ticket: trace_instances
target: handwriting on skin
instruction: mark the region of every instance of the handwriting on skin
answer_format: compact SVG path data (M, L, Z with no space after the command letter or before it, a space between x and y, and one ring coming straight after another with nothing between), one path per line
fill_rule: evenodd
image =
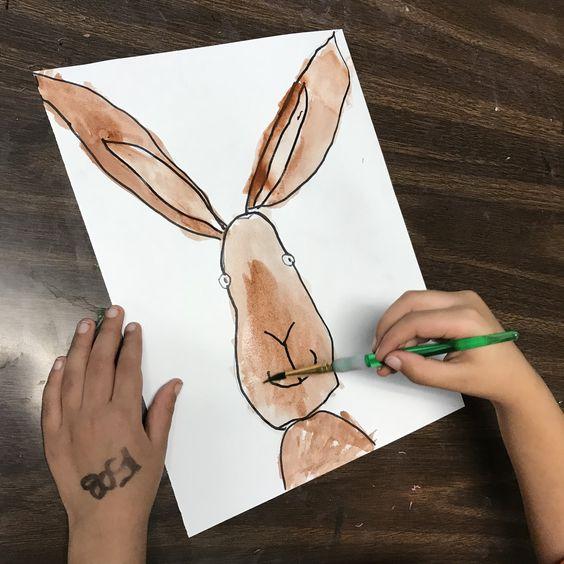
M82 478L80 483L82 488L88 491L94 498L99 500L103 498L107 492L114 489L118 485L120 488L125 486L129 481L141 468L129 453L126 447L121 448L122 462L117 470L112 470L111 464L117 459L113 458L108 459L104 464L104 470L98 474L92 473L87 475ZM115 475L126 473L120 480L119 485Z

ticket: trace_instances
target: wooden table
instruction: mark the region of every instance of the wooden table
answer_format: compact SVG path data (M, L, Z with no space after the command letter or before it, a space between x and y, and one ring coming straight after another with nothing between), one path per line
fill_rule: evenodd
M564 229L563 225L564 109L564 4L547 0L475 0L464 2L429 0L234 2L227 0L182 1L3 0L0 9L0 239L1 250L0 443L0 562L63 562L66 539L65 516L43 458L39 420L41 392L52 358L65 352L76 320L108 304L108 297L57 148L30 71L300 31L343 27L420 264L429 287L452 290L470 287L480 292L504 324L523 330L521 345L560 401L564 396L562 335ZM270 562L530 562L533 556L516 482L498 432L492 408L484 401L467 398L467 408L326 476L188 540L167 478L163 479L152 518L149 537L149 562Z

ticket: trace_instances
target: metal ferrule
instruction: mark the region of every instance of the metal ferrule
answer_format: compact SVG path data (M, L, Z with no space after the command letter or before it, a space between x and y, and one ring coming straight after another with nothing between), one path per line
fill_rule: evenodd
M333 368L332 363L325 363L323 364L318 364L303 368L288 371L284 372L286 377L297 376L312 374L316 374L330 372L334 369Z

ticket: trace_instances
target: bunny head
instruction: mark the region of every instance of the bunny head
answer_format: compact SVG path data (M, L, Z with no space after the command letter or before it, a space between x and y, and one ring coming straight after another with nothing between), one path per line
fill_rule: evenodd
M279 105L279 112L265 132L254 169L246 188L247 198L244 212L227 224L217 214L206 195L185 172L173 162L160 140L132 117L90 88L41 74L36 75L41 96L48 110L78 137L91 160L114 180L172 223L192 234L221 241L219 284L226 289L235 313L235 350L238 380L243 394L260 417L274 428L283 429L296 421L307 417L323 404L338 385L337 375L332 372L312 377L289 378L278 382L265 382L269 375L296 367L333 360L333 343L330 333L296 267L294 257L284 246L274 224L260 211L288 200L314 175L322 164L334 140L350 82L349 70L339 50L334 33L311 57Z

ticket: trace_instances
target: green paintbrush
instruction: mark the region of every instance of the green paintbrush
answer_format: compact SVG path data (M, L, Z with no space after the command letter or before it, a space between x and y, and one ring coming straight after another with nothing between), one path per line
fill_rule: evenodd
M422 344L402 349L425 357L433 356L458 351L462 351L509 341L516 341L520 335L517 331L511 330L487 335L450 340L437 343ZM282 380L288 377L332 372L343 372L366 368L374 368L384 366L383 362L377 360L374 353L336 359L331 363L317 364L303 368L281 372L269 377L265 382L273 382Z

